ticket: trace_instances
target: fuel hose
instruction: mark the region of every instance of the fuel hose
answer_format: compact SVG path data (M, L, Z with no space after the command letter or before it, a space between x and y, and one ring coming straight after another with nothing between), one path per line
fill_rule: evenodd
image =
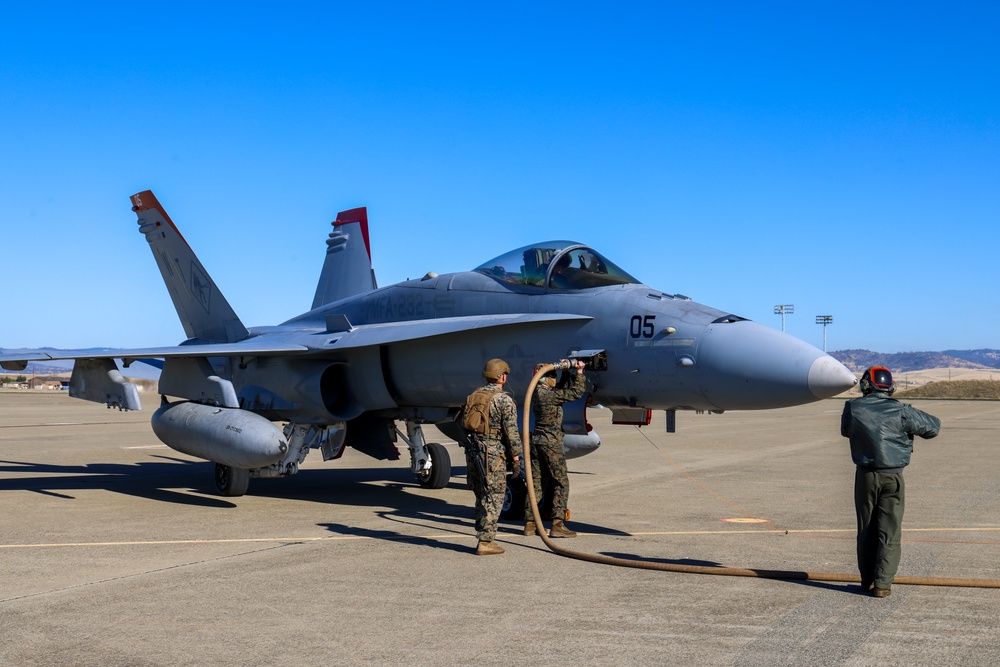
M525 398L523 413L522 436L527 493L534 521L539 535L547 548L557 555L595 563L642 569L695 574L787 580L821 581L861 584L860 575L820 572L684 565L637 559L627 559L578 551L559 546L545 533L534 489L530 451L530 415L531 399L538 383L545 374L555 370L570 368L568 362L539 365L529 384ZM893 584L979 588L1000 588L1000 580L953 578L896 576Z

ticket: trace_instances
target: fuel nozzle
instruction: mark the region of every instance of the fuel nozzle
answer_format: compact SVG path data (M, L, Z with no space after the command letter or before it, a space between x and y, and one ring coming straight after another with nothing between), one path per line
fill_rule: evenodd
M596 371L603 371L607 370L607 355L605 350L574 350L569 356L569 362L583 361L585 370Z

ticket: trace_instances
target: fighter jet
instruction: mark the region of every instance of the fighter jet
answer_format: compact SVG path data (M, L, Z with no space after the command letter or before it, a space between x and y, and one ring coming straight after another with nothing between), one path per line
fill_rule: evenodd
M246 328L151 191L131 196L139 231L150 247L187 336L178 346L103 350L1 350L0 367L22 371L29 361L75 359L69 390L70 396L128 410L142 409L137 389L120 370L138 360L163 360L158 390L164 398L150 421L155 435L173 449L214 463L218 493L236 497L247 492L250 478L292 476L312 448L321 450L324 460L337 459L348 445L378 459L399 459L397 443L401 438L410 449L410 465L421 487L444 488L451 475L451 459L444 445L425 442L422 425L433 424L452 438L463 437L454 420L469 393L483 382L479 373L488 359L500 357L513 368L508 386L520 404L536 364L570 358L585 359L589 394L565 410L564 427L572 454L583 454L601 444L586 422L586 405L598 403L612 410L614 423L649 424L653 409L667 411L667 431L674 431L676 411L756 410L792 406L834 396L857 384L854 374L827 354L791 336L737 315L644 285L592 246L567 240L541 242L507 252L465 273L433 274L379 288L373 271L366 208L343 211L334 222L311 310L275 326Z

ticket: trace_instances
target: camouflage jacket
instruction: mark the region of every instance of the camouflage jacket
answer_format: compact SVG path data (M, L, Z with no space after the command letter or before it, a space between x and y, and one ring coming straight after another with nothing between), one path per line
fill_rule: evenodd
M563 403L572 401L581 397L586 390L586 378L583 373L578 372L573 377L572 385L564 388L551 388L544 382L539 383L532 399L532 408L535 418L535 424L532 433L532 441L541 444L561 444L563 436L562 426L563 414Z
M487 447L504 450L509 457L522 456L522 445L517 424L517 409L513 398L502 390L502 386L491 383L477 389L496 393L490 405L489 416L489 434L487 440Z

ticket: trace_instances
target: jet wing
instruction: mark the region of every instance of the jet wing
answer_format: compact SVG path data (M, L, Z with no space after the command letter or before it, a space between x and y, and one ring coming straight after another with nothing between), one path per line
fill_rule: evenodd
M354 327L342 315L328 317L327 322L328 333L323 334L328 337L323 349L345 349L387 344L404 341L506 326L520 327L559 323L585 322L591 320L591 316L555 313L520 313L454 317L374 324Z
M353 326L343 315L327 317L327 331L320 332L289 328L255 335L241 341L226 343L191 343L174 346L139 348L108 348L62 349L49 348L0 350L0 367L13 371L23 370L29 361L44 361L90 359L121 359L125 360L178 357L259 356L304 355L335 349L339 350L370 346L503 326L530 326L548 323L588 322L592 317L582 315L541 313L537 314L522 313L455 317Z
M589 321L591 317L571 314L501 314L444 318L353 326L344 315L332 315L327 318L325 330L285 327L259 333L241 341L222 343L189 343L176 346L139 348L0 350L0 367L13 371L23 371L30 361L75 360L73 375L70 381L70 396L131 410L142 410L136 386L123 377L114 360L122 359L127 366L133 360L157 358L178 360L173 365L186 370L161 375L160 388L167 394L186 397L208 393L220 396L221 405L236 408L239 404L232 383L214 376L205 359L209 357L302 355L321 356L326 353L480 330L496 327L531 327Z
M192 344L173 346L142 348L109 348L63 349L46 348L36 349L0 350L0 366L8 370L23 370L25 363L31 361L74 360L79 359L140 359L178 357L242 356L257 356L302 353L307 352L308 348L300 344L290 343L284 340L273 340L266 336L260 336L233 343Z

